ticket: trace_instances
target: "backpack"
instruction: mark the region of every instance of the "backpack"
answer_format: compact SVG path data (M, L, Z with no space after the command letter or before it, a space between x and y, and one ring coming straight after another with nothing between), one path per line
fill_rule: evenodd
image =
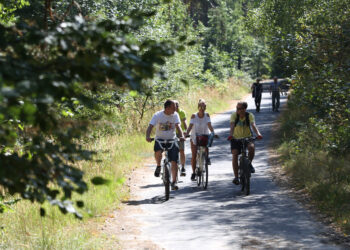
M245 125L249 127L250 128L249 114L251 113L247 112L246 111L245 117L246 115L245 121ZM239 116L237 113L236 115L235 124L234 122L235 128L236 126L239 121Z

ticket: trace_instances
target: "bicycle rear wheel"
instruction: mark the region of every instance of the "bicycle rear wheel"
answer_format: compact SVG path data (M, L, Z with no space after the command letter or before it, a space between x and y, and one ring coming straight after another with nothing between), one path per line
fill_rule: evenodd
M170 167L169 163L166 163L164 166L164 176L163 181L165 189L165 199L168 200L169 200L170 194L170 175L169 171Z

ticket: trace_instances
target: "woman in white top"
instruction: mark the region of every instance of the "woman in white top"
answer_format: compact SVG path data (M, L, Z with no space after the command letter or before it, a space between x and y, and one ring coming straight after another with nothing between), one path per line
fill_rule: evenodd
M211 122L209 114L205 112L206 108L206 104L204 99L200 99L198 103L198 111L199 112L192 114L189 127L188 128L186 132L186 136L187 135L191 132L192 129L191 138L191 147L192 157L191 161L192 169L193 172L191 176L191 180L195 181L196 176L195 175L196 160L197 152L197 145L196 136L201 135L209 135L209 129L214 134L214 130L211 124Z

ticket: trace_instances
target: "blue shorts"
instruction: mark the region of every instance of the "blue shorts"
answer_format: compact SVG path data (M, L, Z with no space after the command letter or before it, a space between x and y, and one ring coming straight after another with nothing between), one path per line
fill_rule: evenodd
M170 150L168 150L168 157L170 162L173 161L177 162L178 161L179 153L179 149L176 142L174 144ZM165 148L165 146L170 147L172 143L162 143L162 146L163 147L160 146L158 141L155 141L154 148L154 152L160 151L164 151L163 150L161 147Z

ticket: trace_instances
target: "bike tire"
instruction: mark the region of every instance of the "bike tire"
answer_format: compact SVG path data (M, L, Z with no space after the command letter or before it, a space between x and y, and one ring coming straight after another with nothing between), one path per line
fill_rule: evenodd
M251 194L250 193L250 175L251 177L250 170L249 162L247 158L243 158L242 162L243 166L243 174L242 178L244 181L244 188L241 190L247 195Z
M243 192L245 188L245 184L244 171L242 167L244 163L243 160L243 159L241 156L239 163L239 176L240 180L241 192Z
M164 181L163 179L165 190L165 200L169 200L170 194L170 178L169 167L169 163L167 163L164 167Z
M207 189L208 183L208 165L207 158L206 156L204 167L202 173L202 184L204 189Z
M245 178L245 195L249 195L250 193L250 179L249 175L246 175Z
M200 153L198 154L197 155L196 170L197 174L196 172L197 178L197 186L199 187L201 185L202 181L202 176L201 165L202 161L201 157L202 157Z

